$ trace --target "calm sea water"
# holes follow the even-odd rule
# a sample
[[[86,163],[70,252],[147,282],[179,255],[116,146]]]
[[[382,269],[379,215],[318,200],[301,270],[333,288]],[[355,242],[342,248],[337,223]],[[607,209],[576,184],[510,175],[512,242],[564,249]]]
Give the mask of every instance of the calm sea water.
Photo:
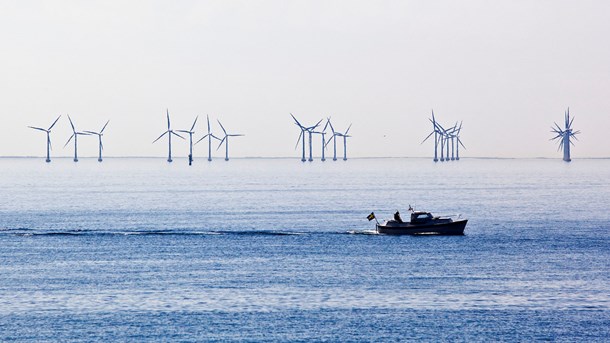
[[[610,160],[575,160],[569,164],[556,160],[501,160],[463,159],[459,162],[436,164],[427,159],[360,159],[306,163],[295,160],[272,159],[196,160],[192,168],[179,159],[170,165],[162,159],[108,159],[101,164],[92,158],[76,163],[60,158],[47,165],[42,159],[0,159],[0,341],[409,341],[610,341]],[[390,217],[397,208],[405,214],[409,204],[436,214],[461,214],[470,219],[464,237],[393,237],[374,234],[374,226],[365,217],[373,210],[379,218]]]

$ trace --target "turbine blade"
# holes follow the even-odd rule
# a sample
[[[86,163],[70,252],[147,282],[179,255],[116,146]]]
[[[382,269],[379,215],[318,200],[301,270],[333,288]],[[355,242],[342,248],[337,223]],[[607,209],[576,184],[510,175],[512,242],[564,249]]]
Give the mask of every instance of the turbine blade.
[[[193,131],[199,116],[197,116],[194,121],[192,126],[190,130],[191,132]]]
[[[301,131],[298,138],[295,146],[295,150],[297,149],[304,131],[302,129]]]
[[[183,139],[184,140],[186,139],[182,136],[178,134],[173,131],[169,131],[170,133]]]
[[[206,115],[207,119],[208,134],[210,134],[211,128],[210,129],[209,115]]]
[[[217,120],[219,124],[221,127],[221,128],[225,134],[226,136],[227,133],[225,129],[219,120]]]
[[[220,142],[217,148],[217,150],[221,147],[224,142],[226,138],[226,135]]]
[[[75,135],[76,134],[71,135],[70,137],[64,146],[64,148],[65,148]]]
[[[433,135],[435,131],[432,131],[420,144],[420,145],[424,143],[428,138],[432,136],[432,133]]]
[[[207,137],[208,137],[208,134],[205,135],[196,142],[195,144],[199,143],[201,141]]]
[[[70,123],[73,130],[73,132],[75,132],[75,128],[73,123],[69,115],[67,115]]]
[[[166,108],[167,112],[166,111],[167,116],[168,130],[169,131],[170,129],[170,120],[168,108],[167,110]]]
[[[51,130],[54,125],[56,124],[59,119],[60,119],[61,115],[59,116],[58,116],[51,126],[50,126],[48,130]]]
[[[108,120],[101,130],[100,133],[100,134],[103,133],[103,132],[108,124],[109,122],[109,120]]]
[[[291,112],[290,114],[294,120],[297,125],[302,128],[304,127],[300,124],[300,123]]]
[[[91,134],[99,135],[101,134],[96,132],[90,131],[85,131],[87,130],[83,131],[83,132]]]
[[[164,133],[160,135],[157,139],[156,139],[151,143],[154,143],[164,136],[164,135],[168,133],[170,131],[165,131]]]
[[[48,131],[42,128],[30,126],[27,126],[30,128],[46,132]]]
[[[352,124],[350,124],[348,128],[345,132],[344,135],[348,135],[347,134],[351,128]]]

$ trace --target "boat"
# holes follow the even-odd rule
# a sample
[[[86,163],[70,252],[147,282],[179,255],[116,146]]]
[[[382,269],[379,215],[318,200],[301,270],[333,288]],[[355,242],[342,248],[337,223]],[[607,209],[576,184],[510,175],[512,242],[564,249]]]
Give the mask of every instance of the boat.
[[[441,235],[464,235],[464,231],[468,220],[463,218],[459,214],[456,218],[448,216],[444,217],[440,216],[433,216],[430,212],[418,211],[411,211],[410,222],[403,222],[400,218],[398,211],[395,215],[395,219],[391,220],[386,220],[381,223],[377,222],[376,227],[378,233],[389,235],[422,235],[426,234]]]

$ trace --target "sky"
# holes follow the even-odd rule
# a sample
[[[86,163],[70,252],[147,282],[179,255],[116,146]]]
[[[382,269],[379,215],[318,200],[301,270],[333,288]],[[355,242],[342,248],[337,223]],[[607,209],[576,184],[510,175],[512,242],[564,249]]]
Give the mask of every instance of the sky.
[[[463,121],[461,157],[561,157],[550,131],[553,122],[561,123],[568,106],[580,133],[571,157],[610,157],[610,145],[605,138],[610,127],[610,30],[610,1],[515,0],[507,1],[468,0],[460,1],[330,1],[188,1],[23,1],[1,0],[0,7],[0,109],[3,133],[0,137],[0,156],[43,156],[46,152],[46,135],[26,126],[49,126],[59,114],[63,116],[52,131],[53,156],[71,156],[72,145],[62,148],[72,132],[66,117],[69,113],[78,130],[98,130],[110,119],[104,138],[106,156],[167,156],[167,141],[152,143],[166,128],[165,112],[169,109],[173,129],[188,129],[199,114],[195,140],[206,132],[205,116],[209,114],[214,134],[220,135],[219,119],[229,132],[246,134],[231,141],[231,157],[301,157],[295,146],[299,132],[289,113],[308,126],[329,115],[336,130],[345,130],[351,124],[348,157],[385,157],[389,156],[432,157],[433,140],[420,144],[432,129],[429,119],[432,108],[439,123],[447,127]],[[97,138],[85,137],[79,140],[80,156],[96,156]],[[186,156],[189,150],[185,141],[174,141],[174,156]],[[195,156],[205,156],[208,148],[203,142],[195,146]],[[320,156],[321,145],[316,136],[313,155]]]

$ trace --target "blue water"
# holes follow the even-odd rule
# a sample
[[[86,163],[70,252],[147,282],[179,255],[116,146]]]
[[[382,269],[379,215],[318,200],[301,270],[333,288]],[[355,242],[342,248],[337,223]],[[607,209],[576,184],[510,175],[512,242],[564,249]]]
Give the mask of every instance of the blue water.
[[[569,164],[556,160],[499,160],[463,159],[459,162],[436,164],[427,159],[361,159],[306,163],[282,159],[236,159],[229,162],[196,160],[190,169],[180,158],[170,165],[160,159],[107,159],[101,165],[94,159],[83,159],[78,164],[60,158],[47,165],[42,159],[0,159],[0,341],[409,341],[610,341],[610,160],[575,160]],[[373,210],[379,218],[390,217],[397,208],[405,214],[409,204],[436,214],[461,214],[469,219],[465,237],[393,237],[376,234],[366,216]]]

